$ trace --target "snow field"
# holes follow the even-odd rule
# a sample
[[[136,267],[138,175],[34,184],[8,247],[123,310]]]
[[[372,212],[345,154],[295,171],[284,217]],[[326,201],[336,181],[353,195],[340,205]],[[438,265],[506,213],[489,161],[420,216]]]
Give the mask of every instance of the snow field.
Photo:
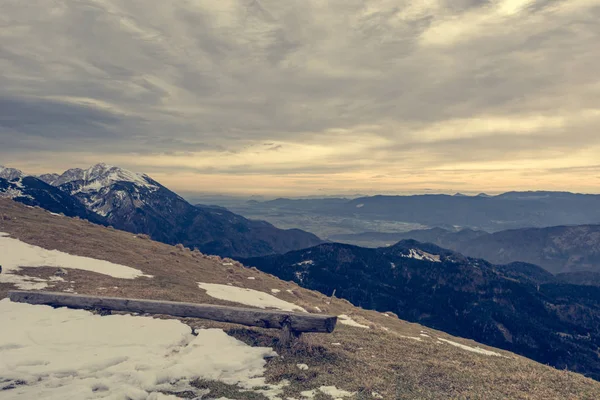
[[[89,271],[124,279],[133,279],[144,276],[153,277],[149,275],[144,275],[141,270],[101,260],[73,255],[56,250],[49,250],[25,243],[17,239],[11,238],[5,233],[0,233],[0,265],[2,265],[2,272],[0,276],[0,283],[12,283],[19,289],[32,290],[48,288],[48,282],[58,281],[54,278],[44,279],[15,274],[22,267],[56,267]]]
[[[305,309],[292,303],[287,302],[269,294],[255,290],[219,284],[213,284],[198,282],[199,288],[205,290],[209,296],[222,300],[225,300],[263,309],[270,308],[286,311],[294,311],[307,312]]]
[[[165,320],[125,315],[99,316],[80,310],[61,309],[17,303],[5,299],[0,301],[0,325],[11,329],[0,329],[0,389],[14,385],[14,389],[0,390],[0,398],[4,400],[15,399],[76,400],[130,398],[136,400],[177,398],[161,395],[159,391],[176,392],[195,389],[190,386],[190,381],[197,378],[219,381],[246,389],[261,387],[261,392],[271,399],[277,399],[284,385],[267,385],[263,376],[267,357],[273,357],[277,355],[271,348],[251,347],[217,329],[198,330],[194,337],[189,327],[176,320]]]

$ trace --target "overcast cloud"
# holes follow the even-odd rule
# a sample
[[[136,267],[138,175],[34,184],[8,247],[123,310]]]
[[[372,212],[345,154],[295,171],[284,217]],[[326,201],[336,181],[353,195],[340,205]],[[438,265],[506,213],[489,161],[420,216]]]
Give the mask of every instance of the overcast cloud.
[[[421,191],[425,190],[496,191],[526,188],[599,192],[600,183],[600,0],[172,0],[0,0],[0,162],[33,173],[54,172],[104,161],[147,173],[178,191],[288,194]]]

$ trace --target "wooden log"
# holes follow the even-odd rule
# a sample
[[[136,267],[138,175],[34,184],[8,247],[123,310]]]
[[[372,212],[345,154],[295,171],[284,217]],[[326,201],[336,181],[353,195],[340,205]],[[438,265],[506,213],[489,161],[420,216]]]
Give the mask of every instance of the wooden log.
[[[166,301],[119,298],[69,294],[57,292],[29,291],[9,291],[9,297],[11,301],[31,304],[91,310],[95,309],[136,313],[169,315],[178,317],[197,318],[264,328],[282,329],[287,326],[295,333],[312,332],[331,333],[335,328],[337,321],[337,317],[333,316],[296,312],[203,304]]]

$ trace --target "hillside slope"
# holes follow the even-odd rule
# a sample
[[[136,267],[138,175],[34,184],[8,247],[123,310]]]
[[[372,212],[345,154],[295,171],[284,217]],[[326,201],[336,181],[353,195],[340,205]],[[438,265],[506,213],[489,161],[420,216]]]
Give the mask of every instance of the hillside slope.
[[[367,399],[436,399],[459,398],[488,399],[524,398],[533,399],[600,399],[600,383],[571,372],[560,371],[525,358],[397,319],[393,314],[362,310],[341,299],[331,298],[233,262],[148,240],[144,237],[95,225],[88,222],[52,215],[41,209],[31,209],[9,200],[0,200],[0,232],[5,232],[13,238],[45,249],[57,249],[66,253],[103,260],[133,268],[148,276],[135,275],[122,278],[109,277],[101,268],[96,272],[70,268],[62,281],[54,279],[57,267],[43,267],[44,262],[11,273],[36,277],[39,283],[48,283],[50,290],[113,296],[222,304],[243,304],[248,296],[231,296],[226,300],[209,295],[211,283],[233,292],[244,287],[304,308],[308,311],[345,315],[333,334],[306,334],[292,350],[277,348],[277,332],[193,319],[179,319],[198,330],[199,338],[220,351],[205,358],[195,356],[196,364],[185,363],[186,370],[178,369],[176,374],[198,375],[205,378],[193,380],[186,392],[176,391],[168,382],[148,395],[155,386],[148,385],[137,391],[139,398],[191,398],[200,394],[196,391],[210,389],[210,394],[202,398],[257,399],[275,398],[318,399],[344,398]],[[204,367],[196,360],[223,360],[215,370],[233,367],[223,355],[239,344],[215,341],[209,328],[221,329],[267,357],[266,348],[275,348],[279,356],[267,358],[265,363],[259,363],[253,372],[255,377],[264,377],[265,387],[256,387],[242,393],[230,380],[220,381],[231,375],[214,376],[204,375]],[[154,340],[141,325],[157,328],[155,332],[179,332],[178,326],[162,327],[151,321],[123,320],[127,327],[117,326],[123,334],[100,337],[92,335],[78,344],[104,342],[103,348],[115,352],[120,344],[134,346],[133,342],[123,343],[127,336],[146,342]],[[24,314],[0,302],[0,318],[15,318],[24,329],[31,329],[18,317]],[[89,313],[76,315],[63,314],[62,323],[69,324],[89,318]],[[115,388],[105,384],[91,394],[95,396],[110,396]],[[260,392],[282,383],[282,394],[277,397]],[[0,299],[15,285],[0,282]],[[25,388],[4,386],[4,398]],[[71,337],[65,334],[61,340],[69,349],[74,349]],[[95,317],[98,324],[110,323],[112,317]],[[44,324],[51,324],[53,311],[49,309]],[[0,251],[0,264],[4,263],[8,253]],[[113,377],[116,369],[100,369]],[[42,341],[52,343],[52,335],[46,335]],[[15,341],[27,341],[27,335],[20,335]],[[17,351],[2,346],[0,352]],[[36,338],[40,332],[27,331]],[[22,365],[20,371],[33,371]],[[35,323],[34,313],[26,310]],[[196,347],[197,351],[211,351]]]
[[[494,265],[484,260],[472,258],[428,244],[407,240],[390,247],[374,249],[334,243],[274,256],[246,259],[241,261],[285,280],[292,280],[307,288],[337,295],[365,308],[381,311],[393,311],[402,318],[496,347],[503,348],[559,368],[569,368],[600,380],[600,361],[597,355],[600,336],[600,288],[591,286],[578,286],[557,282],[551,274],[536,265],[518,263],[503,265]]]

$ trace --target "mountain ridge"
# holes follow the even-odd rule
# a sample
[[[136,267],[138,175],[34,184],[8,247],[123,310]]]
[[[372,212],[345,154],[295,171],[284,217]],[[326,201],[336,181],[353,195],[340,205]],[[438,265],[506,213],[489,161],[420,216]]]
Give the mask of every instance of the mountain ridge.
[[[541,228],[533,227],[529,228],[513,229],[491,233],[466,229],[455,231],[439,228],[411,231],[400,233],[388,233],[366,232],[361,234],[345,235],[334,235],[331,239],[346,242],[360,243],[369,241],[375,245],[411,238],[424,242],[430,242],[465,254],[474,257],[482,258],[494,263],[525,262],[541,266],[553,273],[578,272],[600,272],[600,225],[566,225]]]
[[[327,223],[331,225],[332,219],[352,221],[353,224],[339,222],[340,226],[350,233],[358,233],[353,226],[362,226],[366,222],[382,226],[382,229],[362,229],[381,231],[402,231],[398,229],[386,229],[383,222],[401,224],[418,224],[426,227],[467,228],[492,232],[530,227],[544,227],[566,225],[600,224],[600,194],[579,194],[564,192],[536,191],[538,192],[509,192],[492,196],[457,196],[441,194],[432,194],[396,196],[379,195],[350,199],[312,199],[308,200],[292,199],[279,199],[270,201],[239,204],[229,208],[233,211],[249,217],[257,217],[274,222],[284,221],[289,224],[294,222],[298,225],[307,218],[317,219],[328,218]],[[319,231],[325,230],[324,227],[319,227]]]

